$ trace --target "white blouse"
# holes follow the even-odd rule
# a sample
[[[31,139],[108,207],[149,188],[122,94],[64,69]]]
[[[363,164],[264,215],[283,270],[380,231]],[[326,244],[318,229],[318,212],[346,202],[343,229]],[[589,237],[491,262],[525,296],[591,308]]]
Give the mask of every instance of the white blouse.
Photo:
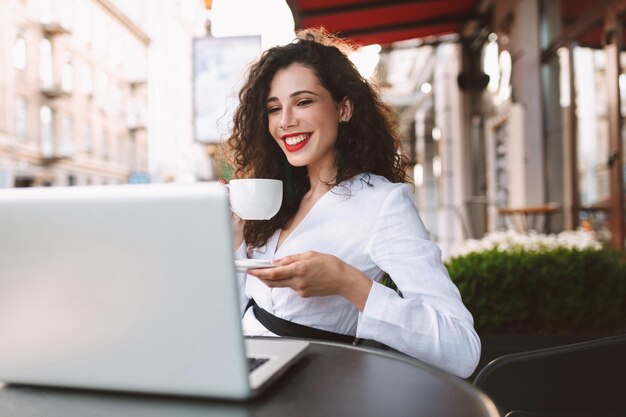
[[[378,341],[411,356],[461,377],[469,377],[476,367],[480,357],[480,340],[473,327],[473,318],[462,302],[459,291],[449,277],[441,259],[441,250],[430,240],[413,202],[410,188],[405,184],[392,183],[380,176],[369,174],[360,174],[332,189],[319,199],[304,218],[276,250],[280,229],[274,233],[265,246],[252,250],[253,259],[277,259],[292,254],[313,251],[331,254],[360,270],[374,282],[362,314],[344,297],[334,296],[302,298],[289,288],[269,288],[254,276],[239,273],[242,312],[249,298],[254,298],[259,306],[278,317],[301,324],[325,330]],[[275,335],[260,325],[250,308],[244,315],[242,322],[245,335]],[[384,272],[388,273],[400,290],[402,297],[391,289],[379,284]],[[247,258],[245,244],[234,254],[237,259]]]

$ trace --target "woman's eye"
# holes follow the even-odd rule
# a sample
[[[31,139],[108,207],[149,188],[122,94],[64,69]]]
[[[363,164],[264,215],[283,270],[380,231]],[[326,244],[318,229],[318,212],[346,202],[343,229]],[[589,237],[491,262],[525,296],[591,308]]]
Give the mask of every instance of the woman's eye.
[[[312,103],[312,100],[308,99],[302,99],[304,100],[300,100],[297,104],[299,106],[305,106]]]
[[[280,110],[280,108],[278,107],[274,107],[267,109],[267,113],[269,114],[274,113]]]

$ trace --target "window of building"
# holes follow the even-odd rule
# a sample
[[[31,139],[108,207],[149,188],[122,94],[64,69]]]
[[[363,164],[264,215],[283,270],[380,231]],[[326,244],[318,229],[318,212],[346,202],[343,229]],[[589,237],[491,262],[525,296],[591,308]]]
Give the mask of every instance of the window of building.
[[[48,105],[43,105],[40,109],[40,123],[41,145],[41,153],[45,156],[51,156],[54,152],[54,146],[53,123],[54,115],[52,110]]]
[[[90,64],[86,63],[82,68],[82,89],[84,94],[89,95],[93,94],[93,72]]]
[[[108,106],[107,102],[108,94],[109,81],[109,77],[107,73],[103,71],[98,71],[97,76],[97,84],[96,89],[97,87],[96,93],[98,102],[101,109],[106,109]]]
[[[93,144],[92,129],[90,124],[86,124],[83,128],[83,143],[84,149],[86,153],[91,154],[93,151]]]
[[[54,19],[54,13],[53,0],[41,0],[39,3],[39,15],[41,23],[52,23]]]
[[[108,160],[110,156],[109,140],[108,133],[104,128],[102,132],[101,143],[101,153],[102,157],[104,160]]]
[[[126,162],[125,157],[126,159],[125,144],[124,135],[120,135],[117,142],[117,158],[119,163],[121,164],[125,164]]]
[[[27,58],[26,41],[22,33],[20,33],[17,37],[14,44],[13,51],[13,64],[16,69],[23,71],[26,69],[27,62]]]
[[[53,75],[52,48],[52,44],[51,40],[47,38],[43,38],[40,43],[40,58],[39,71],[40,79],[42,86],[47,87],[51,87],[53,84]]]
[[[27,105],[26,101],[24,97],[18,96],[16,99],[15,111],[16,117],[15,124],[16,122],[16,136],[23,139],[27,137],[28,133],[27,110]]]
[[[121,38],[121,27],[115,24],[112,28],[110,43],[111,43],[110,50],[111,48],[111,60],[113,64],[117,66],[121,66],[122,61],[121,52],[122,47],[123,49]]]
[[[63,63],[62,71],[61,86],[63,90],[68,91],[72,91],[74,84],[74,72],[72,56],[66,53],[64,56]]]
[[[112,110],[117,113],[123,113],[122,100],[122,91],[119,83],[115,82],[110,90],[111,96],[110,101],[112,106]]]
[[[38,4],[39,6],[39,18],[42,23],[46,24],[57,23],[66,28],[72,28],[74,22],[75,4],[74,0],[39,0]]]
[[[61,151],[63,155],[72,155],[74,150],[73,135],[73,120],[71,116],[65,115],[63,118],[62,127],[63,125],[63,133],[62,140]]]
[[[94,50],[96,54],[100,57],[106,57],[108,54],[111,40],[110,37],[111,30],[110,29],[110,22],[108,16],[104,14],[95,14],[95,24],[98,29],[94,33]]]
[[[94,4],[91,2],[78,2],[78,4],[84,9],[79,13],[80,19],[78,19],[79,24],[83,27],[82,31],[83,33],[82,37],[85,45],[89,48],[93,47],[94,40],[95,26],[96,28],[94,13]]]
[[[56,5],[58,9],[58,16],[60,16],[60,22],[64,27],[69,29],[73,29],[75,20],[75,15],[76,9],[75,0],[55,0],[57,4]]]
[[[109,159],[113,161],[113,162],[117,162],[115,159],[117,155],[117,145],[118,147],[117,139],[114,133],[111,133],[109,137],[107,159]]]
[[[136,162],[137,147],[136,143],[136,139],[134,137],[130,137],[128,141],[128,164],[130,170],[132,171],[136,170],[137,165]]]

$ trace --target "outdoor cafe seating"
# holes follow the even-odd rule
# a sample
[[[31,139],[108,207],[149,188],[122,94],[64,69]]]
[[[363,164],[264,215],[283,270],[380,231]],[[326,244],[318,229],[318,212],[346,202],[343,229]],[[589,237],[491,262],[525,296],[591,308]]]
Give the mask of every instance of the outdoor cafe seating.
[[[474,379],[473,384],[487,394],[492,399],[503,415],[508,417],[541,416],[559,417],[572,416],[606,417],[626,415],[626,400],[624,400],[624,390],[626,386],[626,333],[582,342],[524,352],[505,355],[494,360],[484,367]]]

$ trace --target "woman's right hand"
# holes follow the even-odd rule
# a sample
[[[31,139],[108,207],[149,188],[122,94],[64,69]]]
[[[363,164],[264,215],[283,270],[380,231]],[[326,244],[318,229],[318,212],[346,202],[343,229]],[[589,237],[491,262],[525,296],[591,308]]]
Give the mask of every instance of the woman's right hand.
[[[244,231],[245,221],[240,217],[234,213],[231,213],[231,219],[233,235],[233,251],[235,252],[240,247],[244,240]],[[217,181],[222,184],[226,184],[229,182],[225,179],[220,177]]]

